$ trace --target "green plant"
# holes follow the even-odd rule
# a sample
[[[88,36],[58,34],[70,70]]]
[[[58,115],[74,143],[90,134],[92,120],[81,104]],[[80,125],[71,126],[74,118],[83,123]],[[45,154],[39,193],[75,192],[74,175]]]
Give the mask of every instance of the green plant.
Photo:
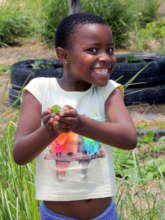
[[[24,37],[28,35],[29,34],[28,23],[29,25],[29,20],[27,16],[23,14],[19,8],[15,6],[16,7],[8,6],[10,5],[0,6],[0,46],[4,46],[11,45],[15,43],[17,38],[20,37]]]
[[[33,177],[34,175],[34,163],[29,164],[23,167],[16,165],[12,157],[12,150],[13,136],[15,132],[15,125],[11,120],[7,126],[4,132],[0,137],[0,146],[1,150],[0,159],[0,167],[1,171],[0,176],[0,208],[1,206],[0,215],[0,220],[8,219],[9,220],[22,219],[27,220],[31,219],[38,220],[38,203],[34,199]]]
[[[133,54],[129,54],[126,58],[125,62],[128,63],[132,63],[136,62],[134,63],[140,62],[144,62],[145,59],[144,58],[139,56],[138,58],[137,56]]]
[[[161,195],[157,192],[153,190],[152,189],[151,184],[153,187],[153,184],[149,182],[148,181],[148,185],[145,185],[137,187],[137,185],[130,185],[128,180],[118,179],[119,193],[117,194],[116,199],[118,210],[119,216],[119,220],[159,220],[164,220],[164,216],[162,215],[164,206],[164,202],[161,198]],[[164,182],[162,180],[162,184],[158,184],[157,189],[161,191],[164,191],[163,186]]]
[[[153,42],[157,43],[161,49],[160,50],[163,54],[165,39],[165,19],[160,19],[155,21],[145,24],[147,25],[143,28],[139,28],[139,26],[135,25],[135,44],[138,49],[143,50],[141,49],[146,49],[152,47]],[[163,44],[163,48],[162,46]]]
[[[139,138],[139,143],[142,144],[147,144],[154,141],[154,135],[155,135],[153,131],[149,131],[147,132],[142,136],[144,137]]]
[[[118,1],[113,0],[110,2],[107,0],[93,0],[89,1],[87,0],[83,0],[85,1],[81,1],[81,11],[92,13],[94,13],[103,17],[110,25],[112,27],[114,40],[117,47],[124,46],[126,42],[127,44],[128,38],[128,34],[132,27],[137,17],[133,11],[134,7],[134,1],[130,0],[125,1],[121,0],[116,0]],[[54,32],[58,24],[61,20],[62,18],[68,14],[68,1],[62,1],[58,0],[54,1],[53,0],[49,0],[45,6],[44,5],[43,9],[45,12],[45,22],[43,30],[42,35],[45,41],[51,45],[53,44],[54,36]]]
[[[51,46],[53,45],[54,47],[54,42],[55,32],[56,28],[59,23],[63,18],[65,16],[68,14],[68,1],[64,0],[63,1],[59,0],[54,1],[52,0],[48,0],[46,5],[44,2],[43,5],[43,19],[44,17],[43,25],[43,29],[41,32],[41,36],[44,41],[49,45]]]
[[[33,61],[35,62],[30,65],[32,68],[33,69],[43,69],[50,68],[54,68],[55,62],[53,59],[46,60],[49,62],[46,63],[41,60],[40,60]]]
[[[0,75],[2,71],[3,73],[8,71],[10,69],[10,65],[8,65],[0,64]]]
[[[139,14],[139,22],[140,26],[145,27],[146,25],[147,24],[155,20],[158,16],[157,17],[157,12],[160,6],[161,0],[149,0],[151,1],[145,0],[140,0],[139,2],[141,10]]]
[[[106,0],[90,0],[92,1],[84,0],[86,1],[82,1],[82,10],[88,12],[97,14],[103,17],[108,23],[111,27],[113,31],[113,37],[116,47],[122,47],[126,45],[128,41],[128,35],[130,31],[133,26],[134,22],[136,22],[136,16],[134,12],[133,14],[134,4],[132,0],[123,1],[121,0],[114,0],[110,1]]]

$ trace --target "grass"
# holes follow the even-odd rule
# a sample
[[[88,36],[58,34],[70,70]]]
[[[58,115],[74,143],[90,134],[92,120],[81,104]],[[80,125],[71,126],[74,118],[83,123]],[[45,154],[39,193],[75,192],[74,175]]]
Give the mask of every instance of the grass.
[[[8,219],[9,220],[23,220],[21,219],[27,220],[31,219],[38,220],[38,207],[37,203],[34,199],[34,189],[33,185],[34,179],[33,181],[34,171],[34,164],[29,164],[23,167],[17,166],[13,160],[11,150],[12,148],[13,136],[15,129],[15,124],[11,121],[10,121],[4,132],[3,136],[0,136],[0,147],[1,145],[0,164],[1,169],[0,180],[1,184],[0,191],[0,204],[1,208],[0,213],[0,220]]]
[[[10,69],[10,65],[6,65],[0,64],[0,74],[4,74],[5,71],[5,73]]]
[[[152,126],[152,129],[165,129],[165,120],[162,118],[163,119],[159,118],[157,119],[141,119],[135,120],[135,124],[137,128],[142,129],[150,129]]]
[[[139,141],[138,147],[133,151],[127,151],[116,149],[114,147],[113,153],[117,178],[118,192],[115,198],[118,208],[119,215],[121,220],[165,220],[164,216],[162,215],[164,207],[164,197],[163,193],[165,190],[165,166],[163,169],[164,159],[160,157],[165,149],[165,143],[163,139],[158,142],[152,142],[144,143]],[[1,184],[0,191],[0,220],[30,220],[28,219],[38,220],[38,203],[34,198],[34,172],[35,161],[25,166],[19,166],[14,163],[12,156],[12,146],[14,134],[16,126],[13,121],[9,121],[6,127],[0,137],[0,146],[1,150],[0,159],[0,180]],[[154,174],[150,176],[148,173]]]

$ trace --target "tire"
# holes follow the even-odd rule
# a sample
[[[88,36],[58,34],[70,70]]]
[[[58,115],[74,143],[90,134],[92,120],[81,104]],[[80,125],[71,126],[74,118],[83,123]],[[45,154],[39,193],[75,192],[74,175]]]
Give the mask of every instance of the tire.
[[[19,107],[21,102],[20,100],[21,94],[21,90],[18,90],[11,88],[9,90],[9,104],[13,107]]]
[[[144,70],[137,76],[129,87],[134,87],[132,88],[140,87],[144,87],[160,85],[165,83],[165,56],[158,55],[152,56],[143,55],[144,57],[144,61],[142,62],[128,63],[124,63],[125,60],[128,55],[119,55],[117,59],[118,61],[117,65],[113,72],[110,78],[116,80],[120,83],[124,85],[125,84],[133,77],[135,76],[135,74],[144,68]]]
[[[165,85],[160,85],[158,86],[142,88],[127,88],[125,91],[125,98],[124,96],[125,104],[127,105],[131,105],[143,103],[147,103],[152,105],[153,104],[161,104],[165,103]]]
[[[62,65],[59,61],[55,60],[50,62],[50,60],[47,60],[44,59],[40,60],[27,60],[15,63],[12,67],[11,70],[11,74],[10,78],[12,86],[12,88],[16,89],[18,90],[22,88],[32,79],[38,77],[61,77],[62,75],[63,70],[62,69]],[[38,62],[42,63],[43,67],[41,68],[33,68],[36,62]]]
[[[131,62],[133,63],[133,62],[135,63],[142,62],[142,60],[146,62],[157,61],[159,61],[162,57],[163,59],[164,55],[151,53],[146,54],[138,53],[131,53],[133,54],[129,53],[131,54],[120,54],[116,55],[117,63],[124,63],[128,62],[128,58],[130,57],[134,57],[133,58]]]

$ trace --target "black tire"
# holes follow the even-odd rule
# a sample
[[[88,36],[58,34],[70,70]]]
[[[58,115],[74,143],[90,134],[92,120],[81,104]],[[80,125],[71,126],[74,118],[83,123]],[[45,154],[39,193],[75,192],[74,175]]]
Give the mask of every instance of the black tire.
[[[144,88],[127,88],[125,91],[125,104],[127,105],[131,105],[143,103],[147,103],[152,105],[153,104],[161,104],[165,103],[165,85],[161,85],[157,86]]]
[[[18,90],[11,88],[9,90],[9,104],[14,107],[19,107],[21,102],[20,100],[21,96],[21,90]]]
[[[62,75],[63,70],[62,69],[62,65],[59,61],[55,60],[50,62],[50,60],[47,60],[44,59],[40,60],[27,60],[15,63],[12,67],[11,70],[11,79],[12,88],[14,88],[18,90],[22,88],[32,79],[38,77],[61,77]],[[33,65],[37,62],[41,62],[43,65],[42,69],[40,68],[35,68],[34,70]],[[49,67],[45,67],[44,69],[44,65],[47,66],[49,65]]]
[[[117,63],[124,63],[129,62],[129,57],[132,57],[130,62],[133,63],[133,62],[136,63],[144,61],[145,62],[158,61],[162,58],[165,57],[164,55],[151,53],[146,54],[145,52],[145,54],[139,53],[131,53],[129,54],[120,54],[116,55]]]
[[[160,85],[165,83],[165,56],[158,55],[152,56],[142,55],[145,57],[143,62],[128,63],[124,63],[124,61],[128,55],[119,55],[117,65],[112,74],[111,78],[118,81],[118,82],[122,84],[126,84],[131,78],[135,76],[135,74],[144,68],[146,68],[137,76],[129,87],[144,87]],[[121,63],[118,62],[120,61]]]

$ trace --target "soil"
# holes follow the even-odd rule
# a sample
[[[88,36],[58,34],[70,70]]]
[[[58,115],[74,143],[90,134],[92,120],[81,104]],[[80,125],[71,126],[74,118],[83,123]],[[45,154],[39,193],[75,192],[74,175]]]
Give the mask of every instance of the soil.
[[[0,48],[0,55],[1,59],[0,60],[0,64],[9,65],[11,65],[18,61],[30,59],[40,59],[44,58],[47,59],[55,57],[55,50],[47,47],[40,42],[36,40],[24,40],[22,43],[22,45],[13,47]]]
[[[15,63],[22,60],[33,59],[46,59],[55,58],[55,51],[53,48],[49,48],[41,43],[41,42],[31,39],[33,40],[26,40],[22,41],[22,45],[20,46],[10,47],[4,48],[0,48],[0,65],[10,65],[10,66]],[[142,105],[134,106],[128,106],[128,110],[129,110],[133,117],[134,122],[138,124],[141,119],[145,118],[145,120],[152,120],[153,118],[154,117],[159,120],[163,119],[164,122],[165,118],[165,104],[161,105],[155,105],[157,106],[146,104],[140,104]],[[7,113],[9,112],[14,112],[14,118],[15,116],[15,112],[18,112],[15,109],[11,108],[8,102],[8,91],[10,87],[10,70],[4,72],[0,71],[0,123],[4,124],[9,120],[9,116],[5,120],[6,114],[11,116],[12,115]],[[121,50],[117,50],[116,53],[119,54],[128,53],[131,51]],[[147,118],[149,114],[153,116],[149,118]],[[5,126],[1,126],[1,128],[3,127]]]

